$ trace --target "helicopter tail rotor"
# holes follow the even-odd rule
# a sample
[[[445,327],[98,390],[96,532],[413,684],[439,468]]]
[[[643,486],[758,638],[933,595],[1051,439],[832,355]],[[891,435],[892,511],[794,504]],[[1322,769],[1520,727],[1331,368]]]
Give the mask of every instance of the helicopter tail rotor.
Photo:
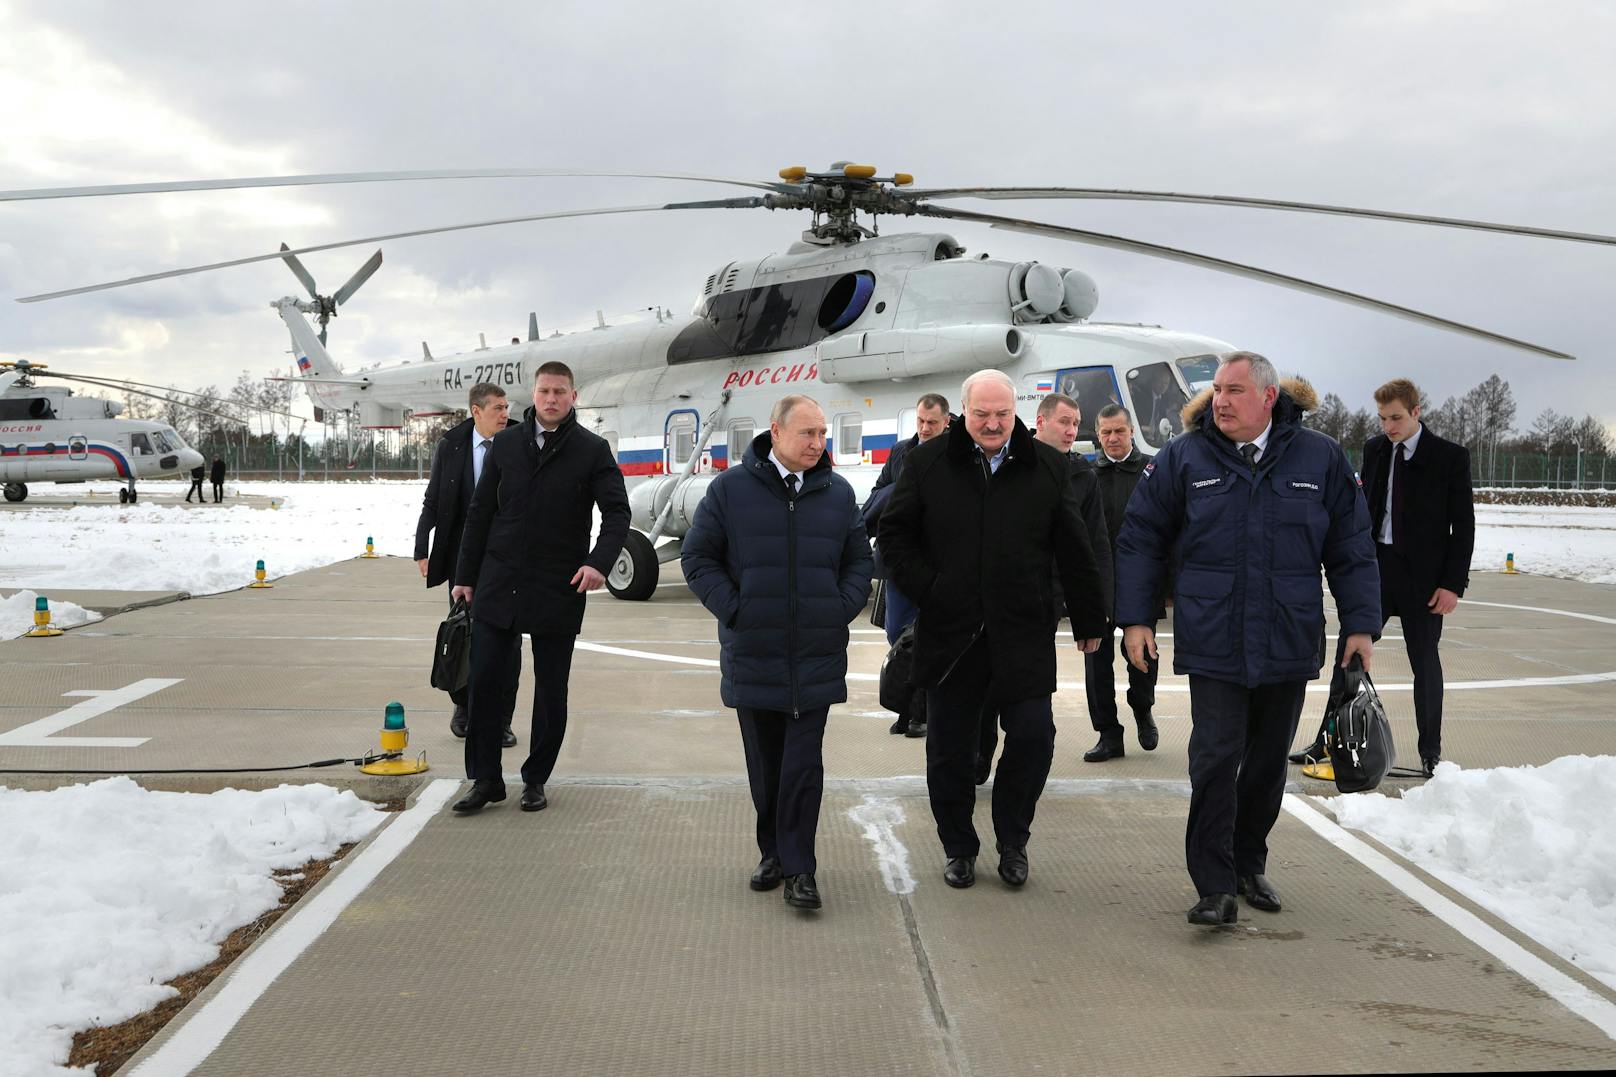
[[[287,245],[283,242],[280,247],[282,259],[311,296],[312,301],[306,313],[316,314],[320,328],[318,339],[323,346],[326,342],[328,322],[338,313],[338,309],[377,271],[383,260],[382,250],[378,250],[332,295],[321,295],[312,275]]]

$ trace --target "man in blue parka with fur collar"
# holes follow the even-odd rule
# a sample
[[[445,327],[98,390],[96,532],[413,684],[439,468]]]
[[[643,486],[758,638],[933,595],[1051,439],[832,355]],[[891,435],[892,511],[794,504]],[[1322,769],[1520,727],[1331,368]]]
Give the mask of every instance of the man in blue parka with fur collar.
[[[1366,503],[1344,452],[1335,440],[1301,426],[1301,415],[1315,403],[1311,387],[1297,380],[1281,386],[1271,363],[1256,353],[1236,352],[1221,358],[1213,385],[1184,408],[1185,434],[1169,442],[1148,466],[1128,505],[1117,545],[1116,612],[1130,663],[1145,669],[1145,654],[1155,656],[1155,615],[1170,562],[1174,567],[1174,671],[1189,678],[1193,728],[1188,751],[1192,792],[1186,836],[1187,867],[1201,899],[1188,913],[1191,924],[1223,924],[1237,921],[1236,891],[1258,910],[1279,911],[1281,899],[1266,878],[1267,836],[1280,811],[1289,751],[1308,682],[1320,674],[1319,639],[1324,617],[1319,573],[1322,565],[1346,640],[1342,664],[1359,655],[1368,669],[1373,639],[1380,632],[1379,583]]]

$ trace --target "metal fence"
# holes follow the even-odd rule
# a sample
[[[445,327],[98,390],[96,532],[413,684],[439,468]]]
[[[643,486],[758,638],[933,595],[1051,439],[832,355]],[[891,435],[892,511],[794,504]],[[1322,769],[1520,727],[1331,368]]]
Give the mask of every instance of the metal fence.
[[[1472,475],[1476,487],[1501,488],[1542,488],[1560,490],[1609,490],[1609,482],[1616,481],[1616,469],[1609,466],[1612,461],[1611,453],[1560,454],[1491,452],[1482,447],[1472,452]],[[1361,449],[1347,449],[1348,455],[1356,469],[1361,466]]]

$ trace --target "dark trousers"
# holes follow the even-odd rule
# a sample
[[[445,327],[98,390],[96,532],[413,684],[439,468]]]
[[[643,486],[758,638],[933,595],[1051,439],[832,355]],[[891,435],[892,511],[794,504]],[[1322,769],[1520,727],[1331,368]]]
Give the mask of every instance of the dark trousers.
[[[885,583],[885,598],[886,606],[883,626],[890,646],[894,645],[905,627],[914,622],[918,614],[918,607],[888,579]]]
[[[1105,639],[1094,653],[1084,655],[1086,700],[1092,727],[1105,739],[1120,743],[1123,733],[1116,704],[1114,663],[1122,648],[1120,638],[1113,635]],[[1159,668],[1159,659],[1147,657],[1148,672],[1140,671],[1131,664],[1123,652],[1122,661],[1128,676],[1127,702],[1133,713],[1149,712],[1153,709]]]
[[[802,712],[794,719],[784,712],[737,707],[751,794],[756,812],[756,838],[761,856],[778,856],[784,875],[816,872],[815,839],[823,791],[822,743],[828,715],[828,707]]]
[[[1193,673],[1189,678],[1192,726],[1189,750],[1191,797],[1186,834],[1186,863],[1199,895],[1236,892],[1237,875],[1265,874],[1268,835],[1280,812],[1287,772],[1287,755],[1305,696],[1306,681],[1298,680],[1251,688]]]
[[[193,493],[197,495],[199,499],[202,503],[206,503],[206,496],[203,490],[202,484],[203,480],[199,479],[192,479],[190,488],[187,493],[185,500],[189,502]]]
[[[928,722],[926,743],[928,792],[934,820],[947,857],[976,856],[981,846],[973,822],[976,791],[974,771],[993,675],[986,639],[979,638],[957,661],[946,680],[927,692]],[[1005,733],[1004,751],[995,774],[992,810],[994,830],[998,842],[1019,847],[1027,844],[1036,807],[1052,764],[1055,734],[1050,696],[1046,694],[1010,702],[998,702],[999,718]]]
[[[1376,542],[1380,577],[1383,624],[1395,615],[1399,619],[1413,676],[1414,709],[1418,733],[1418,754],[1421,760],[1440,758],[1444,679],[1438,648],[1445,618],[1430,611],[1428,604],[1432,594],[1417,591],[1411,579],[1407,559],[1388,546]],[[1340,667],[1345,640],[1343,635],[1337,643],[1335,667],[1331,682],[1331,699],[1344,690],[1344,673]]]
[[[508,719],[520,672],[520,632],[491,625],[474,617],[473,621],[465,761],[468,778],[502,781],[501,734]],[[522,782],[542,785],[551,775],[566,731],[568,683],[575,636],[531,636],[535,683],[528,755],[521,768]]]
[[[511,724],[520,676],[522,659],[522,635],[514,632],[511,647],[514,675],[510,678],[509,691],[502,703],[501,709],[504,717],[504,727],[509,728]],[[457,709],[467,707],[469,700],[471,683],[468,670],[468,683],[457,691],[449,693],[451,701]],[[454,608],[451,585],[450,589],[449,610],[452,614]]]
[[[212,482],[213,498],[215,503],[222,502],[224,482]]]

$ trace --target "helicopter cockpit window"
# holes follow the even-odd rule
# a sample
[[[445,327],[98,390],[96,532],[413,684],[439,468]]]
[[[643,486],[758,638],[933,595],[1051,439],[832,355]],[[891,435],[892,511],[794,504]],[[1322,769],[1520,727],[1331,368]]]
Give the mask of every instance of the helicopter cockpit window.
[[[1163,362],[1139,367],[1129,371],[1127,375],[1128,389],[1139,430],[1146,443],[1155,448],[1160,448],[1173,436],[1183,432],[1183,426],[1180,413],[1188,399],[1174,377],[1170,365]]]
[[[1109,404],[1120,403],[1120,393],[1111,366],[1107,364],[1103,366],[1072,368],[1058,371],[1055,379],[1056,391],[1077,400],[1081,415],[1080,427],[1077,436],[1078,440],[1096,441],[1095,429],[1096,417],[1101,409]]]
[[[159,453],[172,453],[178,451],[172,441],[167,437],[168,431],[156,431],[151,434],[152,441]]]
[[[147,434],[137,432],[131,434],[131,451],[136,455],[153,455],[153,448]]]
[[[1197,393],[1212,385],[1217,370],[1218,360],[1217,355],[1199,355],[1176,359],[1176,364],[1185,381],[1189,386],[1192,393]]]
[[[683,329],[669,346],[668,361],[675,364],[720,357],[749,355],[803,348],[852,324],[862,315],[874,290],[875,278],[868,270],[788,282],[713,295],[703,302],[698,319]]]

